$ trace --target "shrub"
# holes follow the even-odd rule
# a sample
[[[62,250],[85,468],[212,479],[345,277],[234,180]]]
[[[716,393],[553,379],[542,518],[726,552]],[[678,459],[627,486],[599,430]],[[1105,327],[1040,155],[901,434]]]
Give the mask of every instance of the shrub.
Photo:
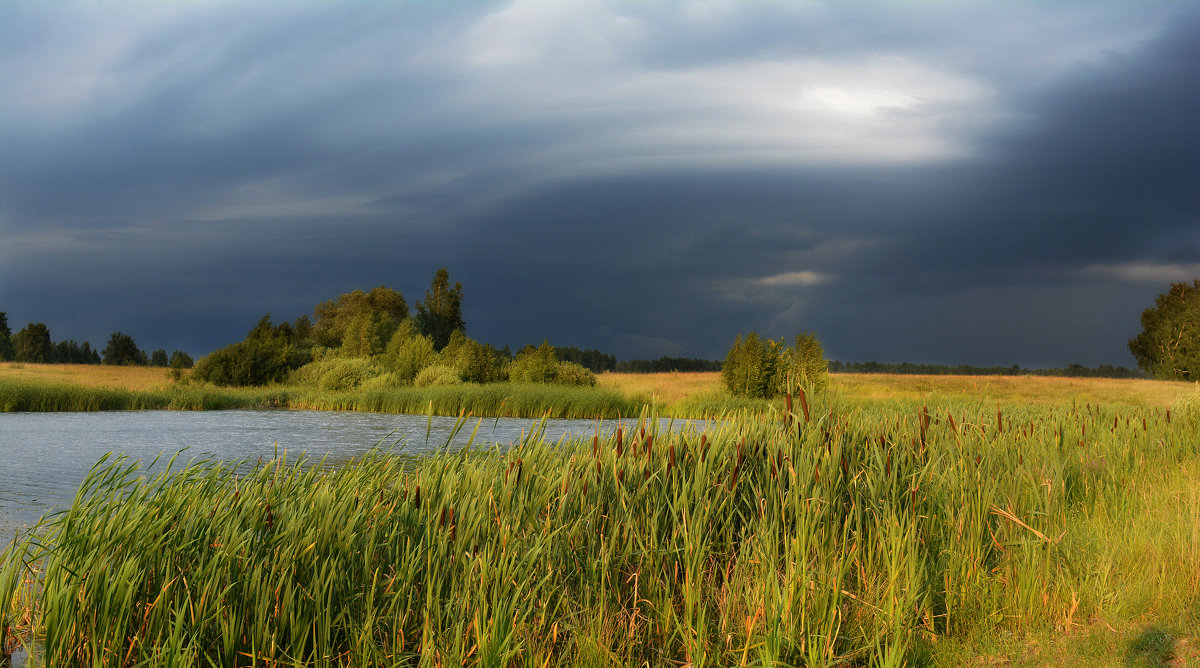
[[[510,382],[547,383],[555,383],[559,372],[559,364],[553,348],[545,340],[539,347],[528,346],[520,351],[508,367],[508,374]]]
[[[418,374],[414,380],[415,387],[424,387],[448,385],[458,385],[464,382],[457,372],[451,367],[440,364],[434,364],[424,369]]]
[[[1172,412],[1178,419],[1189,420],[1196,422],[1200,422],[1200,385],[1198,385],[1194,391],[1184,393],[1178,396],[1172,404]]]
[[[794,347],[789,347],[781,340],[762,339],[753,330],[743,339],[739,334],[730,350],[722,367],[722,379],[730,393],[755,398],[767,398],[790,391],[790,387],[799,386],[820,390],[827,385],[828,364],[824,358],[822,346],[814,334],[796,336]]]
[[[412,384],[419,373],[437,360],[437,355],[434,350],[432,339],[417,332],[412,320],[405,320],[390,339],[383,355],[383,364],[394,375],[398,383],[404,385]]]
[[[367,380],[374,378],[383,374],[384,370],[372,360],[365,358],[332,358],[322,362],[327,368],[320,377],[318,387],[323,390],[343,390],[357,387]]]
[[[564,361],[558,364],[556,383],[564,385],[595,387],[597,380],[595,374],[591,371],[579,364],[571,362]]]

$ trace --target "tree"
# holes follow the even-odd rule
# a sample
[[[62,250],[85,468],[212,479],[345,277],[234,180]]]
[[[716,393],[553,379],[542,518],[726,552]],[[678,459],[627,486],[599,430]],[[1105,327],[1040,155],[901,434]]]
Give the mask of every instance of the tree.
[[[158,367],[167,367],[169,364],[169,359],[165,349],[160,348],[152,352],[150,358],[150,365]]]
[[[101,353],[103,364],[114,365],[148,365],[146,353],[138,348],[135,341],[131,336],[119,331],[115,331],[110,336],[108,343]]]
[[[291,372],[311,360],[311,353],[296,340],[294,327],[285,322],[276,327],[271,324],[270,314],[266,314],[242,341],[219,349],[202,359],[195,366],[193,376],[199,380],[221,385],[250,386],[284,381]]]
[[[11,339],[12,333],[8,323],[6,312],[0,312],[0,361],[8,361],[14,359],[14,351],[13,344]]]
[[[369,333],[380,338],[385,346],[398,325],[408,317],[408,306],[401,293],[381,285],[368,292],[360,290],[339,295],[337,299],[323,302],[315,307],[316,324],[311,327],[312,335],[320,345],[330,348],[342,347],[348,334],[357,341],[351,341],[350,348],[361,348],[364,334]],[[295,330],[304,338],[308,338],[309,322],[307,316],[297,320]],[[354,332],[348,332],[354,326]]]
[[[169,361],[169,365],[173,368],[184,369],[193,367],[193,358],[187,353],[176,349],[171,355]]]
[[[1200,381],[1200,280],[1195,280],[1190,286],[1186,283],[1173,283],[1167,292],[1158,296],[1154,307],[1144,310],[1141,316],[1142,332],[1128,341],[1129,350],[1137,361],[1139,368],[1159,379]]]
[[[30,323],[11,338],[14,350],[14,359],[21,362],[42,363],[53,361],[54,349],[48,329],[44,323]]]
[[[462,295],[462,284],[457,282],[452,289],[447,268],[442,268],[437,271],[429,289],[425,294],[425,299],[416,304],[418,330],[432,339],[436,350],[441,351],[448,343],[454,330],[465,330],[461,307]]]
[[[767,398],[788,392],[796,386],[819,390],[826,387],[828,368],[821,345],[814,334],[803,334],[796,336],[794,347],[788,347],[782,339],[778,341],[761,338],[752,330],[744,339],[738,335],[721,368],[722,379],[730,392],[750,397]]]

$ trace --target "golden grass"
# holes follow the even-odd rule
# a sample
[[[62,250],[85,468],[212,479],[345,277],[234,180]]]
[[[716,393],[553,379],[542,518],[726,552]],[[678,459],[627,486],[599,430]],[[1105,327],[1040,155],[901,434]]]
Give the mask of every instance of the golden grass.
[[[833,374],[830,386],[847,398],[866,399],[907,399],[920,400],[934,394],[988,401],[1031,403],[1085,402],[1096,403],[1114,403],[1141,406],[1168,406],[1182,394],[1195,389],[1192,383],[1135,379],[1073,378],[1029,376],[924,376],[881,374]]]
[[[159,390],[171,387],[174,383],[168,375],[168,369],[158,367],[63,364],[41,364],[8,362],[0,364],[0,379],[37,382],[51,384],[66,384],[89,388],[101,388],[135,390]]]
[[[670,372],[641,374],[605,372],[597,375],[597,387],[619,391],[627,396],[642,395],[660,405],[673,404],[696,394],[713,392],[722,388],[720,372]]]
[[[1050,403],[1068,402],[1115,403],[1140,406],[1168,406],[1182,394],[1194,390],[1191,383],[1134,379],[1074,378],[1030,376],[977,376],[866,374],[830,374],[830,389],[849,399],[883,400],[898,399],[921,400],[935,394],[943,398],[975,399],[984,401]],[[617,390],[628,395],[642,394],[662,406],[677,403],[692,396],[720,392],[723,388],[719,372],[633,374],[608,372],[598,375],[597,387]]]
[[[1133,379],[1071,378],[1027,376],[972,376],[868,374],[831,374],[830,389],[849,399],[880,400],[905,399],[918,401],[933,395],[986,401],[1047,403],[1068,402],[1114,403],[1141,406],[1168,406],[1181,395],[1195,389],[1192,383]],[[170,388],[173,384],[165,368],[131,366],[10,363],[0,363],[0,379],[72,385],[83,387],[150,391]],[[672,372],[643,374],[606,372],[597,375],[597,387],[617,391],[629,397],[640,396],[662,407],[678,404],[697,395],[716,395],[724,391],[719,372]]]

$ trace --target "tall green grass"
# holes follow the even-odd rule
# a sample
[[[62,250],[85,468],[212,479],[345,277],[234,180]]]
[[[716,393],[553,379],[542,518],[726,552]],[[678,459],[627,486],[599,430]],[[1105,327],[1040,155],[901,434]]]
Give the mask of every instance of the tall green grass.
[[[0,412],[39,412],[161,409],[206,410],[249,408],[280,408],[363,411],[398,413],[426,413],[431,407],[435,414],[453,416],[466,413],[482,417],[507,417],[608,418],[636,416],[642,404],[640,397],[626,397],[615,391],[595,388],[503,383],[490,384],[331,391],[299,386],[271,386],[264,388],[223,388],[206,385],[183,385],[163,390],[136,390],[97,388],[0,379]]]
[[[510,450],[443,452],[417,464],[378,451],[336,471],[280,459],[253,465],[197,460],[148,478],[125,459],[104,460],[85,480],[72,507],[9,549],[0,562],[0,614],[22,642],[42,642],[47,665],[522,666],[765,666],[900,665],[929,662],[939,647],[991,630],[1065,629],[1113,614],[1143,620],[1148,614],[1192,620],[1200,603],[1200,497],[1192,479],[1200,470],[1200,441],[1194,421],[1168,420],[1164,410],[1071,406],[996,409],[976,403],[853,405],[811,397],[809,414],[774,411],[728,415],[703,433],[691,425],[660,432],[654,419],[605,437],[546,444],[536,433]]]

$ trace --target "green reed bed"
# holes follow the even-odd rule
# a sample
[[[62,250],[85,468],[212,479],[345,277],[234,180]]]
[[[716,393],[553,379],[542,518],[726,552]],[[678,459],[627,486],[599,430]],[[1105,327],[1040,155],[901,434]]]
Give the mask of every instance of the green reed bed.
[[[328,392],[309,387],[280,385],[263,388],[228,388],[203,385],[182,385],[160,390],[138,390],[97,388],[0,379],[0,412],[39,412],[161,409],[206,410],[261,408],[368,411],[394,413],[428,413],[455,416],[465,413],[477,416],[498,417],[613,418],[636,415],[642,404],[640,397],[626,397],[618,392],[596,388],[504,383],[481,385],[470,384],[421,388],[412,387]]]
[[[603,438],[546,443],[535,434],[506,452],[450,451],[413,463],[379,452],[335,470],[278,460],[248,466],[198,460],[148,478],[122,458],[101,462],[82,485],[74,505],[0,556],[0,610],[8,643],[41,642],[47,665],[518,666],[808,666],[936,664],[942,648],[959,649],[980,633],[1070,628],[1117,616],[1192,621],[1200,603],[1200,508],[1198,423],[1159,411],[1067,406],[1005,410],[957,404],[850,406],[813,400],[793,413],[733,414],[702,433],[692,425],[659,432],[652,418]]]

